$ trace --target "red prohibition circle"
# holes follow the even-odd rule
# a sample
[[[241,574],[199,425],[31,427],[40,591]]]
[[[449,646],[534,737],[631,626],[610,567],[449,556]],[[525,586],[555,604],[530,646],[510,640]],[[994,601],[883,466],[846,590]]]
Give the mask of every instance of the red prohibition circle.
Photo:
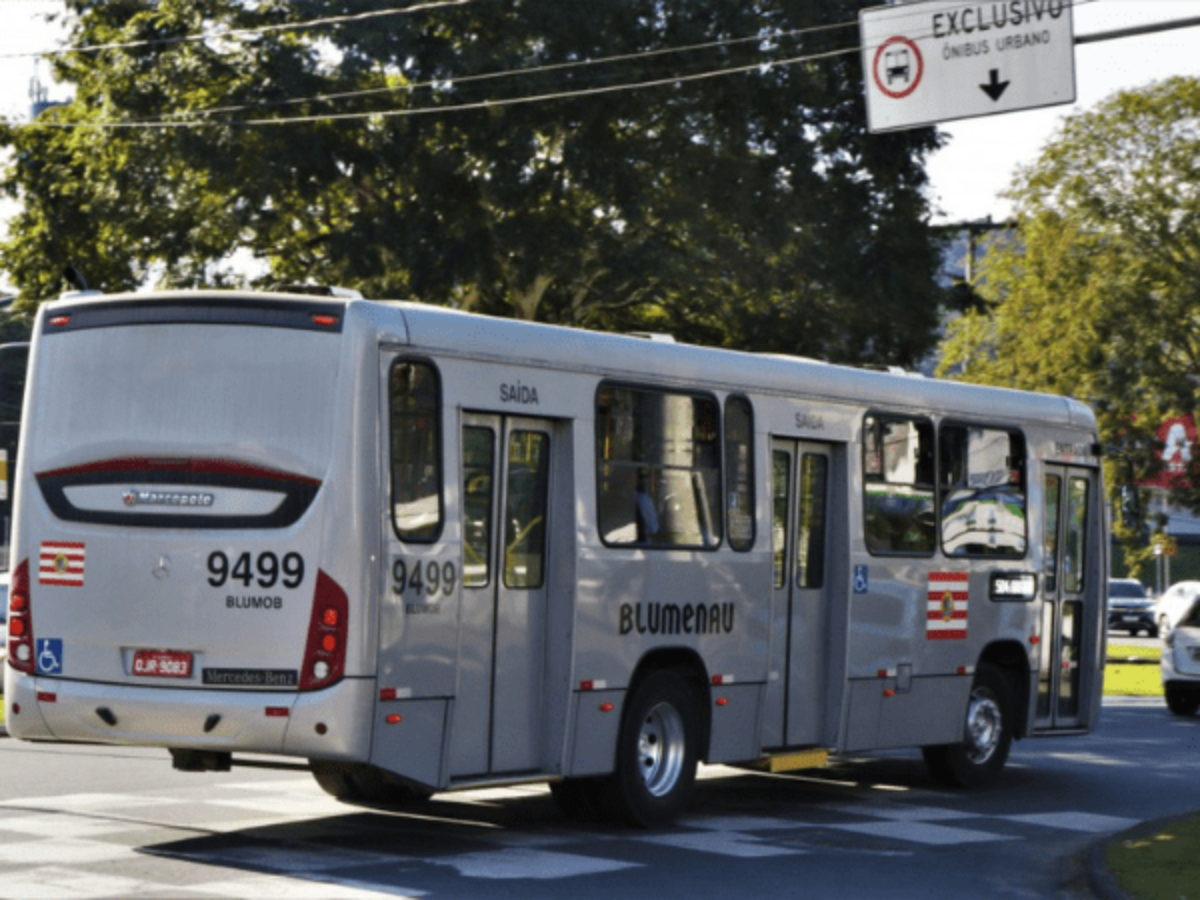
[[[917,45],[906,37],[893,36],[882,43],[877,50],[872,67],[873,78],[877,86],[885,95],[894,99],[901,99],[913,93],[920,83],[923,72],[923,59]],[[880,76],[880,59],[886,60],[886,53],[889,47],[898,44],[902,45],[906,50],[910,51],[915,61],[915,73],[908,82],[908,66],[885,66],[885,77],[889,81],[894,74],[899,75],[902,67],[908,86],[901,90],[892,90]]]

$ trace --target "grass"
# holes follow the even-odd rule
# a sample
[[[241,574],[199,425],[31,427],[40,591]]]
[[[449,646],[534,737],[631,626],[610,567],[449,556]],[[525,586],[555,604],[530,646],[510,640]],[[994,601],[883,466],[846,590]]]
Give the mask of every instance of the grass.
[[[1161,655],[1161,647],[1141,647],[1130,645],[1110,645],[1107,649],[1108,663],[1105,668],[1104,691],[1105,696],[1162,696],[1162,689],[1159,662]]]
[[[1194,813],[1148,834],[1112,841],[1106,849],[1106,862],[1109,870],[1125,890],[1141,900],[1183,900],[1200,897],[1200,877],[1197,873],[1197,861],[1200,857],[1200,813]]]

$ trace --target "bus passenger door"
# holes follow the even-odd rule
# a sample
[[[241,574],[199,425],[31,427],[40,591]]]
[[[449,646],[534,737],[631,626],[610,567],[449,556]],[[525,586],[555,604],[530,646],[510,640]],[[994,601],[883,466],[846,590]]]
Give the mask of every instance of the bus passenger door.
[[[828,686],[828,651],[825,645],[829,631],[828,563],[830,551],[829,503],[833,456],[828,446],[776,438],[772,449],[773,537],[774,579],[767,709],[763,736],[765,748],[802,746],[820,743]]]
[[[547,540],[553,445],[552,423],[535,419],[464,413],[462,431],[463,577],[459,641],[460,669],[454,716],[451,770],[457,776],[534,771],[540,768],[549,544]]]
[[[1102,612],[1090,607],[1101,603],[1103,594],[1097,581],[1102,575],[1101,559],[1103,551],[1098,544],[1098,524],[1097,477],[1091,470],[1047,465],[1044,480],[1044,561],[1039,629],[1038,675],[1035,730],[1071,729],[1085,724],[1087,711],[1081,707],[1085,662],[1103,635]]]

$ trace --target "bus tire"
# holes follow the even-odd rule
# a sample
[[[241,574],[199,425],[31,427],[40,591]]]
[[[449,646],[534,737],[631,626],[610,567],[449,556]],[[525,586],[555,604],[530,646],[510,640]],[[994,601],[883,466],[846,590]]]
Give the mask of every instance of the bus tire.
[[[696,693],[684,678],[670,670],[653,672],[636,688],[627,705],[618,740],[614,773],[606,779],[600,792],[603,811],[614,819],[643,828],[667,825],[684,809],[691,797],[697,767],[700,717]]]
[[[967,705],[963,741],[955,744],[922,747],[926,764],[932,776],[941,783],[952,787],[975,788],[988,786],[996,782],[1006,762],[1013,738],[1013,706],[1009,683],[1001,671],[991,664],[983,663],[978,667]]]
[[[332,762],[313,760],[310,764],[315,780],[324,791],[342,802],[393,807],[407,807],[427,801],[433,792],[406,782],[394,775],[371,765],[356,763]]]

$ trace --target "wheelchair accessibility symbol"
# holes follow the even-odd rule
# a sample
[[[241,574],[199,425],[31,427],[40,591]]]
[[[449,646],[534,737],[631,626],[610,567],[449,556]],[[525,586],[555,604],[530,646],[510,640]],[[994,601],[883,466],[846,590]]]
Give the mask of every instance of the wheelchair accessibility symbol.
[[[61,674],[63,670],[63,639],[44,638],[46,639],[37,639],[37,652],[36,661],[38,674]]]
[[[864,594],[868,593],[869,587],[869,567],[865,565],[856,565],[854,568],[854,582],[853,589],[855,594]]]

